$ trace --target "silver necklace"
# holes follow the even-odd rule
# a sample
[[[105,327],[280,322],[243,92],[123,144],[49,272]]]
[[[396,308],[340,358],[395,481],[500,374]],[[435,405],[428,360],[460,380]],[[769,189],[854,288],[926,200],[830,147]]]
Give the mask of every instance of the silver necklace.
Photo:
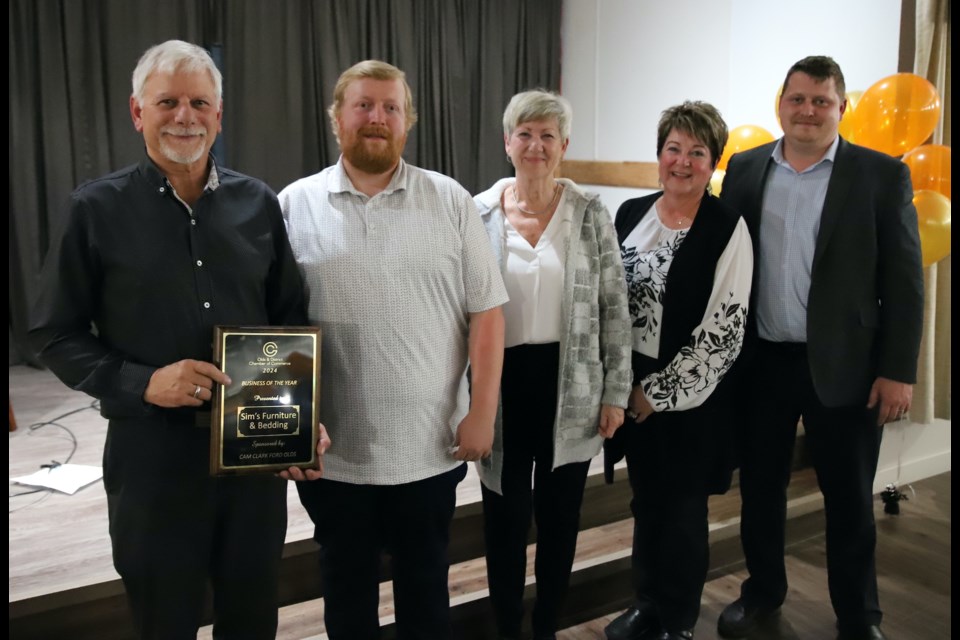
[[[691,225],[693,220],[692,217],[683,215],[677,216],[672,215],[668,216],[663,209],[663,206],[658,199],[656,206],[657,213],[662,225],[667,228],[675,230],[680,230]],[[674,229],[667,224],[667,220],[678,228]]]
[[[520,205],[520,200],[515,182],[512,186],[512,191],[517,209],[521,212],[528,215],[540,215],[550,210],[553,206],[562,190],[562,186],[558,183],[555,182],[555,186],[553,196],[545,208],[539,211],[533,211],[525,209]]]

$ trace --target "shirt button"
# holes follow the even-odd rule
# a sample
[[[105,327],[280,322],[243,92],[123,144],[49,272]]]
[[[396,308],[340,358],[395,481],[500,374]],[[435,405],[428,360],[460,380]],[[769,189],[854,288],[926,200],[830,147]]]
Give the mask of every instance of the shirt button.
[[[192,218],[190,222],[191,222],[191,225],[195,226],[197,223],[196,219],[194,219]]]
[[[197,260],[196,263],[197,266],[200,267],[203,265],[202,260]]]
[[[159,193],[165,193],[165,187],[161,186],[160,188],[159,186]]]
[[[203,305],[205,309],[209,309],[211,306],[209,302],[204,302]]]

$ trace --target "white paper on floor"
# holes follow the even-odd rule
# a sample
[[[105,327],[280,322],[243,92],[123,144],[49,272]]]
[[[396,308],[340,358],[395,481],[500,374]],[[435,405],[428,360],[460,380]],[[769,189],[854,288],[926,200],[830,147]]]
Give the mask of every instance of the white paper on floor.
[[[11,482],[25,485],[45,487],[72,495],[79,489],[100,479],[103,474],[102,467],[85,465],[67,464],[63,464],[50,468],[44,468],[30,475],[11,478]]]

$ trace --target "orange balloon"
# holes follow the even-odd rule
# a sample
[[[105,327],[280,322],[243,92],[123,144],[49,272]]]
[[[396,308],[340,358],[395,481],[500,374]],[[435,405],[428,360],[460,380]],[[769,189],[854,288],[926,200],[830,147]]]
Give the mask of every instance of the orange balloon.
[[[856,142],[855,136],[856,120],[856,106],[863,94],[863,91],[849,91],[847,94],[847,104],[846,109],[839,124],[839,132],[842,137],[849,142]]]
[[[951,199],[951,148],[943,145],[923,145],[906,154],[903,159],[910,169],[914,191],[929,190],[938,192]]]
[[[717,167],[719,169],[726,170],[729,159],[733,154],[753,148],[772,141],[775,139],[773,135],[763,128],[755,125],[742,125],[735,128],[729,132],[728,140],[724,149]]]
[[[932,190],[920,190],[915,193],[913,203],[917,209],[923,266],[927,267],[938,262],[950,254],[951,248],[951,201],[940,193]]]
[[[941,101],[935,87],[926,79],[911,73],[899,73],[880,80],[865,91],[856,107],[854,138],[857,143],[893,156],[901,156],[924,142],[933,132],[941,115]]]

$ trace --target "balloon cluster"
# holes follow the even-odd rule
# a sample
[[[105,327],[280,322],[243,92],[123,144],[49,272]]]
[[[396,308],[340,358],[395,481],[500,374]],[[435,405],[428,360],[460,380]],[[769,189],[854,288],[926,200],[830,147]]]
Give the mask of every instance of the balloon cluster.
[[[840,132],[853,142],[893,156],[900,156],[910,169],[919,224],[923,265],[927,267],[941,260],[951,253],[951,149],[945,145],[923,144],[932,134],[940,119],[941,101],[935,87],[926,79],[912,73],[899,73],[880,80],[863,92],[855,102],[849,103],[841,124]]]
[[[918,215],[923,265],[927,267],[949,256],[951,247],[951,147],[935,144],[923,144],[933,133],[941,114],[941,100],[934,86],[924,78],[910,73],[899,73],[882,79],[864,91],[848,91],[846,108],[839,126],[839,133],[846,140],[902,159],[909,166],[914,190],[914,202]],[[728,159],[734,154],[774,140],[774,136],[763,128],[753,125],[743,125],[732,129],[711,182],[713,193],[719,194]],[[777,90],[776,107],[778,122],[781,91]]]

